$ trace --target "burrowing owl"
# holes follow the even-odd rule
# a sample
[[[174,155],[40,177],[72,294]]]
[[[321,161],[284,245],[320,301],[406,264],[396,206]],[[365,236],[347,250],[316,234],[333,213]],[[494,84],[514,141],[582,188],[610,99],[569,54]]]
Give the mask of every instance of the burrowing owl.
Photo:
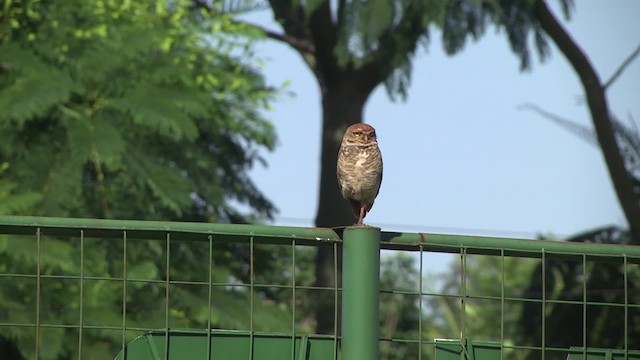
[[[370,210],[379,191],[382,179],[383,169],[382,157],[378,145],[375,130],[371,125],[358,123],[350,126],[345,133],[339,150],[337,166],[337,176],[340,190],[344,198],[348,200],[357,219],[356,225],[363,225],[363,219]]]

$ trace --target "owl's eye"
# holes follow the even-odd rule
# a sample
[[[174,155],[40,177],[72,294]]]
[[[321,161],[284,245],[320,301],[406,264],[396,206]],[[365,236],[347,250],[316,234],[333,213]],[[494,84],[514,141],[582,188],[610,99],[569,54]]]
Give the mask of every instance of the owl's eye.
[[[359,132],[354,132],[353,135],[357,137],[361,135],[362,133],[358,131]]]

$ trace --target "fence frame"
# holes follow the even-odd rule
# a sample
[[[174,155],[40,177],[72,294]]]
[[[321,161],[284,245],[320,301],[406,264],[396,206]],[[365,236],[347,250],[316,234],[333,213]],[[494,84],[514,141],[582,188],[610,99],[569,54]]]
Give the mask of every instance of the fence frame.
[[[170,238],[206,241],[227,241],[250,245],[261,244],[333,246],[335,254],[339,245],[343,251],[343,286],[335,292],[342,291],[342,322],[342,333],[340,337],[343,360],[378,358],[379,332],[379,299],[380,249],[413,251],[421,253],[428,251],[461,254],[462,258],[471,254],[539,258],[544,262],[550,258],[570,259],[584,263],[589,259],[624,264],[626,281],[626,267],[630,264],[640,264],[640,246],[569,242],[439,234],[384,232],[372,227],[322,228],[311,228],[253,225],[242,225],[148,221],[88,219],[20,216],[0,216],[0,234],[37,235],[38,250],[37,259],[40,255],[40,235],[80,237],[81,245],[86,237],[124,238],[125,243],[137,239],[154,240],[166,240],[168,245]],[[36,334],[40,327],[40,308],[36,306]],[[81,298],[79,332],[82,337],[82,302]],[[40,264],[38,259],[36,275],[40,276]],[[82,287],[83,274],[81,262],[80,283]],[[79,354],[82,354],[82,341],[79,341]],[[419,295],[424,295],[421,283]],[[541,303],[544,309],[545,302],[544,297]],[[422,260],[419,267],[422,275]],[[420,318],[420,332],[423,324]],[[38,276],[38,293],[40,281]]]

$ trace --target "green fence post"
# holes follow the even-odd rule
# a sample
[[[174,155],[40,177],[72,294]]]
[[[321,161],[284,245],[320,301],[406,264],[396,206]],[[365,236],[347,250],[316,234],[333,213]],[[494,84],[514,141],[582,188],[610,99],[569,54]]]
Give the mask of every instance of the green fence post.
[[[349,227],[344,232],[343,240],[342,307],[342,360],[379,360],[379,284],[380,262],[380,229],[372,227]]]

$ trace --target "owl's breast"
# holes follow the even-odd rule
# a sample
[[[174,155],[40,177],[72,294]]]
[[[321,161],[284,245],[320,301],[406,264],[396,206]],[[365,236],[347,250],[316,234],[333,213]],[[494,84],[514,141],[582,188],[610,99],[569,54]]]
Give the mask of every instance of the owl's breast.
[[[370,152],[366,151],[360,151],[362,152],[357,152],[355,155],[355,162],[354,166],[356,171],[361,171],[366,170],[367,165],[368,161],[371,157],[371,156]]]
[[[339,155],[338,166],[338,178],[343,196],[349,198],[360,201],[372,202],[378,193],[382,176],[382,161],[379,149],[374,145],[369,147],[349,147],[343,148]]]

